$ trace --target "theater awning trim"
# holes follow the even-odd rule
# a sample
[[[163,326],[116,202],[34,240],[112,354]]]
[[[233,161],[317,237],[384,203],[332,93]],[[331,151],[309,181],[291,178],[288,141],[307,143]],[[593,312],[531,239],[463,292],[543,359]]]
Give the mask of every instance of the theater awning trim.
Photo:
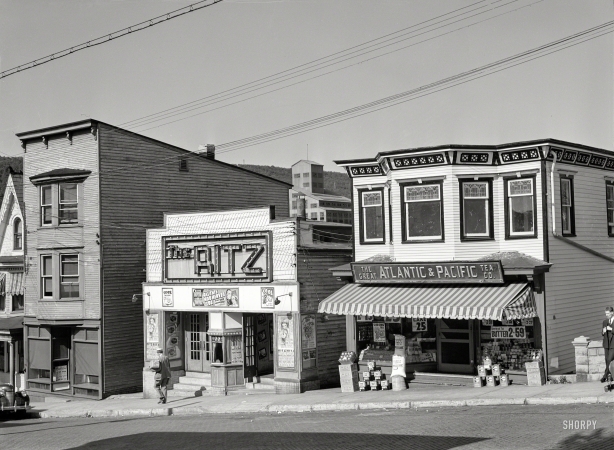
[[[321,313],[348,315],[366,315],[390,317],[439,318],[470,319],[490,319],[495,320],[537,317],[537,312],[534,296],[530,286],[525,283],[513,283],[502,285],[481,285],[477,286],[459,285],[363,285],[354,283],[345,286],[322,301],[317,310]]]

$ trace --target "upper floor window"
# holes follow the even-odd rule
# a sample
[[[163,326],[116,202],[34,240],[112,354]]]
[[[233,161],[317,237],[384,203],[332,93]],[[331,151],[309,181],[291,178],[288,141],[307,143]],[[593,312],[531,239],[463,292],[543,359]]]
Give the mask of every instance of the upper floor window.
[[[310,177],[310,173],[303,173],[303,177],[308,178]]]
[[[606,200],[607,216],[608,236],[614,237],[614,181],[606,181]]]
[[[415,184],[402,186],[404,206],[403,217],[403,242],[442,240],[444,239],[443,226],[442,182],[426,184]]]
[[[562,234],[565,235],[571,236],[575,235],[575,217],[573,203],[573,179],[569,177],[560,176],[560,190],[561,212],[561,224]]]
[[[317,220],[318,215],[317,212],[312,212],[310,218],[313,220]]]
[[[488,239],[493,237],[492,212],[492,187],[490,181],[460,180],[461,209],[461,237],[468,239]]]
[[[41,267],[40,271],[41,283],[41,297],[45,298],[46,297],[48,298],[53,297],[53,268],[52,255],[41,255]]]
[[[13,225],[13,235],[14,239],[13,244],[13,250],[23,250],[23,233],[22,222],[20,218],[15,218]]]
[[[52,225],[52,210],[53,206],[52,193],[52,185],[41,186],[40,195],[41,221],[41,225]]]
[[[59,224],[68,224],[77,223],[78,219],[78,185],[75,183],[61,183],[59,186],[59,196],[58,219]]]
[[[361,243],[384,243],[384,219],[383,196],[383,189],[378,190],[359,191],[360,207],[360,233]]]
[[[311,203],[310,206],[312,208],[317,208],[318,206],[318,204],[316,203]]]
[[[300,178],[300,173],[295,173],[294,176],[294,178]]]
[[[325,220],[325,214],[324,212],[320,212],[320,220],[323,221]]]
[[[60,257],[60,298],[79,298],[79,261],[78,254],[62,254]]]
[[[12,297],[12,311],[22,311],[24,308],[24,295],[22,294],[13,294]]]
[[[522,178],[508,179],[505,182],[506,200],[506,233],[508,238],[521,237],[537,237],[537,230],[535,221],[536,215],[535,176]]]
[[[303,187],[309,187],[310,185],[310,183],[308,182],[304,182],[303,185]]]

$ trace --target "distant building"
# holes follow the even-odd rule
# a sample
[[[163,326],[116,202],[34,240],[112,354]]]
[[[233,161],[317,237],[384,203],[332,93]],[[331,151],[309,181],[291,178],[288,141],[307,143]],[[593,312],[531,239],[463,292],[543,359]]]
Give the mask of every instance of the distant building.
[[[325,190],[323,165],[309,160],[300,160],[292,166],[292,175],[293,187],[290,191],[290,217],[299,216],[300,201],[304,199],[304,214],[307,221],[317,221],[318,225],[314,224],[314,240],[326,242],[349,242],[351,238],[352,212],[350,199]]]
[[[23,324],[24,306],[23,276],[24,270],[24,228],[23,223],[24,213],[22,173],[10,170],[0,209],[0,383],[9,382],[21,388],[21,377],[17,376],[13,378],[16,373],[22,373],[24,368]]]

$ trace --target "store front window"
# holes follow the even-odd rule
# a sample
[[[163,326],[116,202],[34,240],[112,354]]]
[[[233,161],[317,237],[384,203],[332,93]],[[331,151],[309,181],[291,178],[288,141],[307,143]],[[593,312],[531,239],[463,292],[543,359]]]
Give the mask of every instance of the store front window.
[[[537,318],[530,318],[507,321],[500,321],[482,320],[480,326],[480,344],[477,357],[481,364],[485,357],[490,357],[493,364],[500,364],[503,369],[509,371],[525,371],[525,362],[534,361],[541,351],[536,335],[537,323]]]

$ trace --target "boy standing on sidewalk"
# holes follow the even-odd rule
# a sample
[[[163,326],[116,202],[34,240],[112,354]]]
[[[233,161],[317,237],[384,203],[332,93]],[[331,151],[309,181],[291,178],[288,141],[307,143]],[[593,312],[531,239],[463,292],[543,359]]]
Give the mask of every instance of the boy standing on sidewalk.
[[[167,386],[171,377],[170,364],[168,357],[164,355],[162,348],[157,348],[158,359],[156,364],[152,366],[151,370],[155,371],[155,388],[159,395],[160,399],[158,403],[165,404],[167,401]]]
[[[610,306],[605,309],[606,318],[603,322],[602,332],[606,366],[604,375],[601,379],[601,383],[606,382],[610,373],[609,365],[614,359],[614,308]]]

